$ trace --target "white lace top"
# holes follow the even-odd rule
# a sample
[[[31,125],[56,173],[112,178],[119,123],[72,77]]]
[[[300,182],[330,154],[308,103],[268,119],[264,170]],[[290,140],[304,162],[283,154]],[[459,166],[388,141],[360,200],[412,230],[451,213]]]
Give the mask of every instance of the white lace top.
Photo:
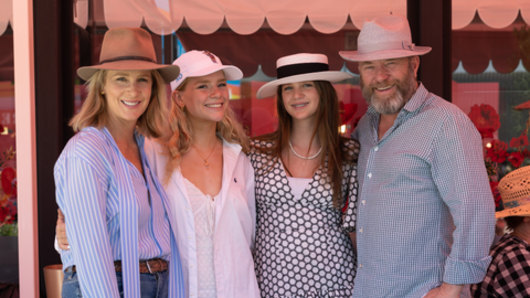
[[[199,298],[216,298],[216,286],[214,269],[213,250],[213,239],[215,219],[215,204],[217,196],[213,197],[203,193],[192,183],[188,180],[184,178],[194,217],[196,238],[197,257],[198,293]]]

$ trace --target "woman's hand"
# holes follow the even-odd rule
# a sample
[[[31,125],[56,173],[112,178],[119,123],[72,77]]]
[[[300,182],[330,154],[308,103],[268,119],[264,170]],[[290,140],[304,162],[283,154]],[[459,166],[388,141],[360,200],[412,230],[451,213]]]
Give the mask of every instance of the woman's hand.
[[[456,298],[460,297],[460,295],[464,287],[464,285],[455,285],[444,283],[439,287],[435,288],[428,292],[424,297],[425,298]]]
[[[64,215],[59,208],[58,210],[57,208],[58,215],[56,225],[56,235],[57,241],[61,250],[69,250],[70,248],[67,238],[66,233],[66,229]]]

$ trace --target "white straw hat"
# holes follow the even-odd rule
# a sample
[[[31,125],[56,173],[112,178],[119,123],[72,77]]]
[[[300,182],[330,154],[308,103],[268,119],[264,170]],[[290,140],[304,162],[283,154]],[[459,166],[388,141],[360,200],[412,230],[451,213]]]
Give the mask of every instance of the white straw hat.
[[[358,62],[407,57],[411,56],[424,55],[431,51],[431,47],[421,46],[415,46],[412,42],[411,34],[408,20],[404,17],[389,15],[390,16],[379,17],[365,23],[362,28],[358,37],[358,51],[340,51],[339,54],[343,59]]]
[[[323,81],[336,82],[352,78],[353,76],[345,72],[339,71],[330,71],[329,68],[327,56],[322,54],[306,53],[300,53],[282,57],[278,59],[276,64],[277,68],[277,79],[264,84],[257,92],[257,98],[263,98],[275,95],[277,90],[278,86],[289,83],[309,81]]]
[[[180,67],[180,75],[170,84],[173,92],[187,77],[198,77],[208,75],[216,72],[220,70],[224,71],[226,80],[238,80],[243,77],[243,73],[238,67],[230,65],[223,65],[218,57],[211,52],[205,51],[192,50],[183,54],[172,63]]]
[[[530,166],[525,166],[509,173],[502,178],[498,185],[498,190],[499,190],[504,208],[505,209],[496,213],[496,218],[502,218],[512,216],[530,216]]]
[[[98,64],[90,66],[84,66],[77,69],[77,73],[82,79],[87,80],[96,72],[101,69],[112,70],[157,70],[161,75],[167,84],[175,79],[179,73],[179,68],[174,65],[157,64],[156,55],[151,36],[146,30],[139,28],[114,28],[108,30],[104,36],[101,48]]]

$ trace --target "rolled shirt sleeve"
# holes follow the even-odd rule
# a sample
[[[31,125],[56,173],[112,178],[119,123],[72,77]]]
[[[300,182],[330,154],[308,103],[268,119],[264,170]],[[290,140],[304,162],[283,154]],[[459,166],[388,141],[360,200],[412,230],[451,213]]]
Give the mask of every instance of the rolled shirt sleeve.
[[[480,282],[484,277],[491,259],[488,255],[494,236],[495,217],[494,212],[494,202],[489,185],[483,157],[481,138],[471,121],[462,113],[451,113],[452,117],[447,117],[440,127],[438,136],[433,144],[432,176],[443,200],[447,205],[452,216],[455,227],[451,252],[446,261],[443,281],[450,284],[468,284]]]

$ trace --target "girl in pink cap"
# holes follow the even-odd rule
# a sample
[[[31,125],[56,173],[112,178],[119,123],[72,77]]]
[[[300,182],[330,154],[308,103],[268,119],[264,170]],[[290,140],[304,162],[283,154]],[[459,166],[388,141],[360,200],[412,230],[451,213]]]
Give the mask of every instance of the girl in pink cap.
[[[170,198],[174,215],[186,286],[189,297],[242,297],[260,297],[255,275],[252,253],[255,223],[254,184],[254,171],[245,153],[250,149],[248,139],[242,127],[237,121],[229,105],[229,92],[226,80],[240,80],[243,75],[240,69],[231,65],[223,65],[218,57],[209,52],[193,50],[185,53],[172,63],[180,67],[181,73],[172,83],[172,104],[169,120],[169,133],[157,141],[146,145],[146,151]]]

